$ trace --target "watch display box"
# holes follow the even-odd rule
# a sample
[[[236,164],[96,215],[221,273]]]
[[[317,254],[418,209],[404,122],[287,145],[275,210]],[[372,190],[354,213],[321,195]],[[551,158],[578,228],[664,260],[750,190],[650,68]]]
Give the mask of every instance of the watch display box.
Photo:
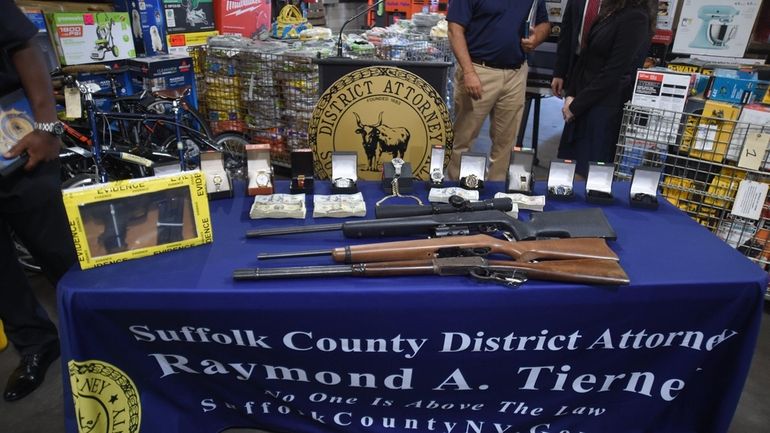
[[[590,162],[588,174],[586,181],[586,185],[585,194],[587,202],[597,204],[611,204],[614,200],[612,193],[612,185],[614,173],[614,164],[609,164],[602,162]]]
[[[659,205],[657,198],[657,190],[662,174],[661,168],[640,166],[635,168],[633,174],[629,194],[629,202],[631,207],[651,209],[657,209]]]
[[[534,181],[533,169],[536,157],[534,150],[515,147],[511,153],[510,162],[507,173],[506,186],[506,192],[513,193],[519,193],[528,194],[533,191]]]
[[[311,149],[298,149],[292,151],[290,156],[291,166],[291,174],[290,193],[295,194],[304,193],[309,194],[313,192],[314,188],[314,177],[313,154]]]
[[[203,172],[196,170],[166,175],[117,181],[63,190],[63,199],[81,270],[211,242],[213,238],[206,189],[206,180]]]
[[[272,194],[274,190],[273,183],[273,176],[270,155],[270,144],[251,144],[245,146],[247,158],[248,181],[247,194],[251,196],[258,195],[268,195]]]
[[[381,184],[383,191],[387,194],[393,194],[393,181],[396,176],[397,169],[393,162],[400,162],[400,173],[398,176],[398,191],[401,193],[410,193],[414,191],[413,180],[414,182],[411,163],[396,158],[387,163],[383,164],[383,176]]]
[[[431,149],[430,163],[429,168],[429,182],[432,187],[440,187],[443,185],[445,176],[444,169],[444,163],[446,152],[443,146],[439,145],[434,145]]]
[[[209,200],[224,198],[229,198],[233,196],[232,182],[229,174],[224,166],[223,156],[221,151],[207,151],[200,154],[201,160],[201,171],[205,174],[206,182],[206,188]]]
[[[560,200],[569,200],[574,198],[574,178],[576,167],[575,161],[569,160],[557,160],[551,162],[549,169],[547,184],[547,197]]]
[[[485,153],[471,152],[466,152],[461,155],[459,178],[459,185],[463,188],[473,190],[483,190],[487,164],[487,156]]]
[[[357,174],[358,160],[358,154],[355,152],[333,152],[331,160],[332,164],[332,172],[331,190],[332,194],[348,194],[358,192],[357,183],[358,178]]]

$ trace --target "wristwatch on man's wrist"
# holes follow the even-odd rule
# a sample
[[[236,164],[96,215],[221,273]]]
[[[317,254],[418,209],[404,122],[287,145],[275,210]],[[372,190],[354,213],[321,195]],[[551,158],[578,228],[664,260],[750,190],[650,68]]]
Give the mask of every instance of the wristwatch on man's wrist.
[[[64,132],[64,128],[62,122],[57,121],[55,122],[34,122],[34,129],[37,130],[49,133],[57,137],[61,137]]]

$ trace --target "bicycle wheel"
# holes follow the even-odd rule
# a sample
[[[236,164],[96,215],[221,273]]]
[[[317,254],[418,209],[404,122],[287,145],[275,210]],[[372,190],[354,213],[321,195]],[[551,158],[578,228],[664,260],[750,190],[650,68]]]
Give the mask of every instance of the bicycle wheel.
[[[200,113],[187,103],[186,107],[179,107],[182,111],[182,124],[187,127],[200,132],[203,135],[209,138],[214,137],[209,124]],[[152,113],[172,116],[173,114],[171,101],[156,99],[146,104],[146,109]],[[164,130],[174,134],[173,125],[168,125]]]
[[[231,132],[217,135],[214,139],[215,145],[222,151],[226,170],[230,173],[231,177],[239,179],[246,179],[246,175],[247,163],[245,147],[250,141],[240,134]]]

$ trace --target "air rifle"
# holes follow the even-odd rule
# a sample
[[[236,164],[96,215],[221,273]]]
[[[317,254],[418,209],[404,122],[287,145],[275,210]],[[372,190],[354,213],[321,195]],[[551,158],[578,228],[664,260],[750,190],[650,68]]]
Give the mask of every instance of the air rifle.
[[[285,279],[313,277],[354,276],[377,277],[428,275],[468,275],[478,280],[499,283],[515,287],[530,279],[606,285],[620,285],[629,283],[628,277],[617,261],[596,259],[554,260],[535,263],[486,259],[482,257],[451,257],[425,260],[383,262],[340,265],[270,268],[251,268],[234,270],[233,277],[236,281],[252,280]]]
[[[531,240],[541,238],[570,238],[595,237],[615,240],[616,234],[600,208],[587,208],[578,210],[562,211],[552,211],[533,214],[529,221],[520,221],[499,210],[486,210],[470,212],[459,212],[422,216],[355,221],[350,221],[338,224],[326,224],[296,227],[259,229],[247,231],[246,238],[252,238],[279,235],[341,230],[344,236],[350,238],[405,236],[427,236],[436,237],[501,232],[517,240]]]
[[[593,258],[618,261],[618,256],[608,246],[604,239],[594,238],[555,239],[512,242],[484,234],[466,236],[451,236],[438,238],[344,246],[328,250],[319,250],[284,253],[263,253],[258,255],[257,259],[268,259],[330,255],[335,262],[346,263],[378,262],[404,260],[421,260],[448,257],[488,256],[492,254],[504,255],[517,262],[528,262],[546,260],[575,259]]]

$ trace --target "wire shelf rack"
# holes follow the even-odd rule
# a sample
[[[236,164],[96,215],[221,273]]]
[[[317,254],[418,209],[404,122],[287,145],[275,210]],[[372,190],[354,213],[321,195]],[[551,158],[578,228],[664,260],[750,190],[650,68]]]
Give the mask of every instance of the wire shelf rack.
[[[615,177],[619,180],[631,180],[634,168],[641,166],[658,167],[663,171],[659,190],[666,199],[766,270],[770,270],[770,200],[765,201],[760,218],[756,220],[736,216],[731,213],[740,183],[747,180],[770,184],[770,163],[766,141],[763,148],[756,147],[754,138],[770,134],[770,124],[761,125],[737,121],[741,107],[705,101],[693,114],[627,105],[624,112],[615,160],[616,170]]]

